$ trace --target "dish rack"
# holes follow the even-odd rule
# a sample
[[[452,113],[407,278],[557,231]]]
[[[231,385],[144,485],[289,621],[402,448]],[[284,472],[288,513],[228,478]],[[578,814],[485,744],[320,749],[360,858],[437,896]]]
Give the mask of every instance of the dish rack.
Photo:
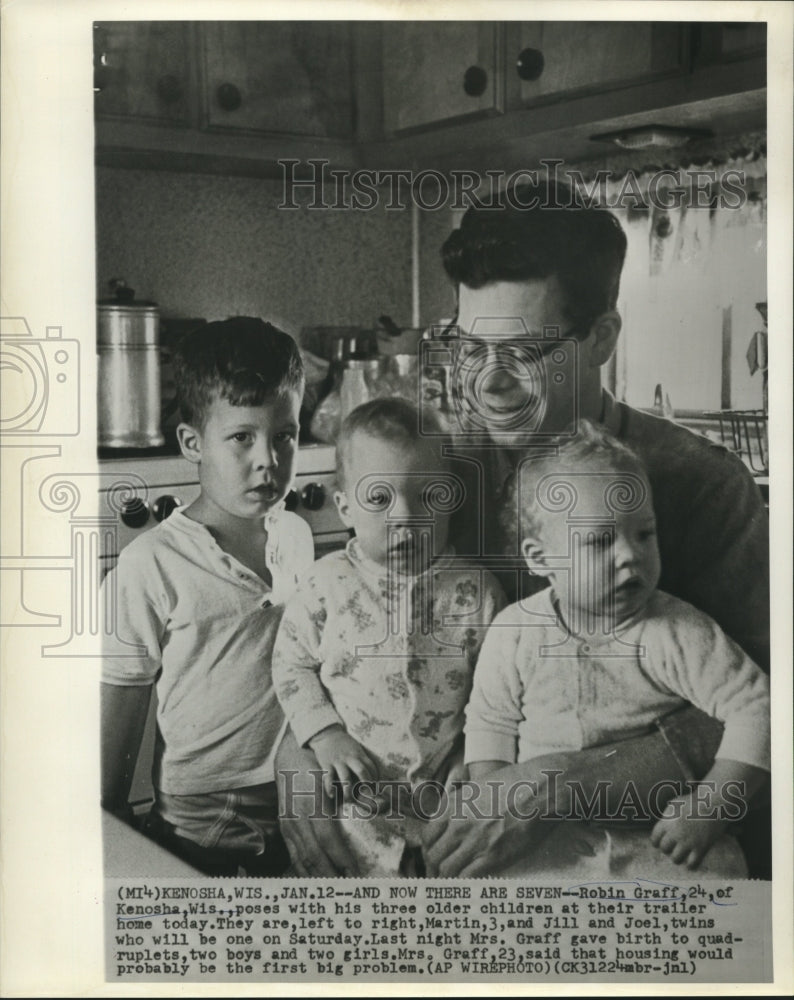
[[[704,416],[718,421],[722,442],[747,463],[755,475],[768,475],[769,469],[768,440],[768,418],[766,412],[760,410],[727,410],[707,411]]]

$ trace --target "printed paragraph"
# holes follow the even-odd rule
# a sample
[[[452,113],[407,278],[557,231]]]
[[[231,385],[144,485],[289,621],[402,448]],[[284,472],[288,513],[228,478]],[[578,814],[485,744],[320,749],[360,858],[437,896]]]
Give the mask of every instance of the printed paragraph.
[[[158,883],[107,880],[106,939],[107,979],[121,981],[257,981],[266,976],[288,981],[319,982],[350,976],[372,981],[448,981],[548,979],[602,981],[762,982],[771,979],[770,884],[760,882],[669,884],[644,879],[562,886],[495,880],[463,882],[361,880],[309,881],[217,879]]]

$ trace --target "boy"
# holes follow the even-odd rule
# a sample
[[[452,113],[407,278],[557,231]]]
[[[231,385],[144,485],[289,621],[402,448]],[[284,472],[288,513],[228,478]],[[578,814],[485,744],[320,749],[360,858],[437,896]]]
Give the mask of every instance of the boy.
[[[723,721],[726,727],[713,765],[702,781],[716,783],[706,809],[696,793],[671,801],[652,830],[651,842],[678,863],[695,869],[726,828],[726,819],[739,814],[765,781],[770,764],[768,678],[712,619],[683,601],[657,590],[660,566],[650,485],[641,462],[627,447],[588,421],[581,421],[577,436],[559,447],[558,454],[523,461],[513,488],[522,530],[521,550],[532,572],[549,577],[552,587],[505,609],[489,629],[478,662],[471,701],[467,709],[465,758],[475,782],[505,766],[561,750],[576,750],[634,736],[689,701]]]
[[[310,746],[317,757],[329,795],[335,779],[345,787],[348,806],[341,824],[357,865],[354,874],[387,876],[422,871],[415,850],[420,842],[418,815],[430,801],[421,795],[422,783],[443,781],[462,723],[475,660],[485,628],[504,601],[492,574],[455,561],[447,543],[449,515],[462,498],[434,440],[419,436],[417,408],[402,399],[376,399],[355,409],[344,422],[337,445],[338,490],[334,497],[343,522],[356,532],[344,551],[321,558],[287,605],[275,647],[273,673],[277,693],[299,744]],[[356,779],[375,783],[380,798],[370,798],[368,808],[350,801]],[[395,804],[392,792],[401,787],[411,801]]]
[[[256,318],[238,317],[208,324],[182,340],[175,361],[175,374],[183,421],[176,431],[183,456],[198,468],[200,497],[127,546],[105,587],[115,586],[119,638],[108,641],[102,671],[102,795],[105,808],[124,812],[153,684],[158,688],[157,735],[153,773],[155,792],[152,827],[171,849],[208,874],[280,874],[288,859],[278,828],[272,756],[284,724],[269,676],[272,649],[284,602],[313,560],[312,534],[303,520],[282,508],[294,474],[304,374],[297,346],[288,335]],[[130,642],[143,648],[139,655],[130,651]]]

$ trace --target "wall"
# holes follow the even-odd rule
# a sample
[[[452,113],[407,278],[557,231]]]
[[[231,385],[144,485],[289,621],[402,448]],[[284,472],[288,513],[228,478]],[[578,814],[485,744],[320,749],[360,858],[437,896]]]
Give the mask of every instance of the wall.
[[[164,315],[215,319],[237,314],[260,315],[296,336],[304,325],[374,325],[379,314],[391,314],[402,326],[411,323],[411,228],[409,211],[285,210],[276,208],[282,199],[280,181],[99,167],[96,172],[97,226],[97,296],[108,296],[108,279],[123,276],[141,298],[157,301]]]
[[[435,211],[423,211],[420,216],[420,314],[423,324],[429,325],[454,316],[456,309],[454,287],[444,271],[441,261],[441,247],[451,231],[459,225],[461,213],[454,213],[449,207],[445,206]]]
[[[765,134],[757,133],[708,141],[684,150],[665,150],[658,164],[639,166],[658,153],[617,154],[577,165],[588,182],[602,169],[610,177],[606,193],[613,198],[623,187],[625,176],[631,171],[644,195],[650,179],[660,168],[677,168],[686,182],[688,168],[714,171],[720,177],[728,168],[741,171],[747,201],[741,206],[672,211],[664,221],[657,212],[634,213],[621,209],[614,210],[627,234],[629,245],[618,306],[624,322],[614,362],[604,369],[605,382],[620,397],[639,407],[653,407],[655,385],[661,384],[675,410],[756,409],[763,406],[763,380],[760,372],[751,375],[746,355],[753,332],[765,329],[755,303],[767,301],[766,186]],[[440,265],[439,247],[452,227],[460,223],[460,214],[447,209],[422,215],[421,254],[422,265],[421,298],[423,322],[454,312],[454,295]],[[657,236],[662,220],[669,224],[664,239]]]
[[[639,407],[653,406],[655,386],[660,383],[674,410],[722,409],[760,409],[763,405],[763,380],[760,373],[751,374],[746,355],[754,331],[764,330],[764,322],[755,304],[767,301],[766,234],[766,197],[755,197],[740,208],[722,207],[633,215],[617,212],[627,234],[629,245],[618,307],[625,322],[617,353],[617,394]],[[658,222],[664,222],[664,238],[658,237]]]
[[[97,168],[97,276],[99,297],[107,296],[107,279],[123,275],[142,297],[157,300],[164,315],[220,318],[233,314],[262,315],[297,336],[304,325],[374,325],[379,315],[389,313],[400,326],[411,324],[411,211],[387,211],[381,206],[370,211],[277,209],[282,197],[278,180]],[[754,304],[766,300],[765,189],[762,198],[738,211],[692,212],[670,236],[659,256],[651,238],[652,216],[620,216],[631,241],[619,302],[624,321],[614,376],[607,375],[620,396],[637,406],[652,406],[654,385],[661,382],[675,409],[762,406],[762,377],[750,375],[744,353],[754,330],[764,328]],[[441,267],[440,246],[459,218],[446,207],[420,215],[419,265],[420,323],[427,326],[454,314],[454,292]],[[756,163],[756,185],[763,185],[766,161]]]

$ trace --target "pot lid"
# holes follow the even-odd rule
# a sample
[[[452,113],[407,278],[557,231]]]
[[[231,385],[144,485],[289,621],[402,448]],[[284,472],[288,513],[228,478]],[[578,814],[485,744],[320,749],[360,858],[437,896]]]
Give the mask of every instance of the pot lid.
[[[114,294],[114,298],[100,299],[97,304],[101,307],[120,307],[136,309],[157,309],[157,303],[153,301],[134,300],[135,290],[127,285],[126,281],[122,278],[114,278],[109,281],[109,286]]]

